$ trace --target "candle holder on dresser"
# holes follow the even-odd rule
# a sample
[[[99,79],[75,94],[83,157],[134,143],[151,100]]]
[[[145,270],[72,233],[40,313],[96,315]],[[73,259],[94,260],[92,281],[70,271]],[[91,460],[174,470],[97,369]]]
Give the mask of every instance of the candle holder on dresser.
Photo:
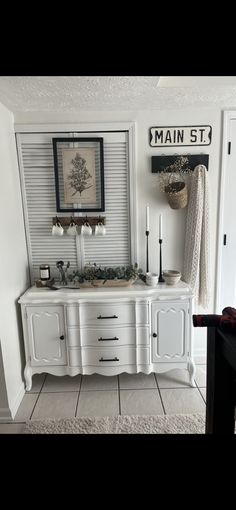
[[[149,231],[149,205],[147,205],[146,208],[146,271],[148,274],[149,270],[149,249],[148,245]]]
[[[160,252],[160,258],[159,275],[158,282],[160,283],[165,282],[165,281],[162,275],[162,241],[164,240],[160,239],[159,238]]]
[[[159,217],[159,236],[160,254],[159,258],[160,262],[159,273],[159,277],[158,282],[161,283],[165,281],[163,278],[162,273],[162,240],[163,242],[162,235],[163,237],[162,228],[162,214],[160,214]]]
[[[146,230],[146,271],[148,274],[149,270],[149,251],[148,242],[149,236],[149,232],[150,231]]]

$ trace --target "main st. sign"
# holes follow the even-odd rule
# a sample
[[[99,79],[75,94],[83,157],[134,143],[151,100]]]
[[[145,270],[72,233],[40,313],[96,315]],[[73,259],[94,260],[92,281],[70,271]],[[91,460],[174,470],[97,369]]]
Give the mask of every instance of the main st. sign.
[[[150,127],[150,146],[154,147],[181,146],[185,146],[210,145],[211,142],[212,130],[211,126],[208,125],[204,126],[182,126]]]

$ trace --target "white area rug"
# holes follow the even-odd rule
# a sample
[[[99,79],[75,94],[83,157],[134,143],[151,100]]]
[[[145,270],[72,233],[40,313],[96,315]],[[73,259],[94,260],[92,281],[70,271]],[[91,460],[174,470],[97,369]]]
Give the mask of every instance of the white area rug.
[[[110,417],[85,417],[75,418],[53,419],[38,420],[26,421],[25,434],[205,434],[205,414],[180,414],[178,415],[168,415],[164,416],[154,415],[146,415],[142,416],[138,415],[129,416],[129,415]]]

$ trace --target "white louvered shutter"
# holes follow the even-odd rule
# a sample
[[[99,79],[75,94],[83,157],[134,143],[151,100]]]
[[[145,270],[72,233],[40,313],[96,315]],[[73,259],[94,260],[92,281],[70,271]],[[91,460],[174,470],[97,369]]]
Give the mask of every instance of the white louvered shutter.
[[[27,237],[32,283],[39,277],[39,265],[45,263],[50,264],[52,276],[58,276],[56,265],[56,260],[70,261],[72,270],[81,267],[81,263],[95,263],[104,266],[116,266],[129,264],[131,259],[130,250],[129,193],[128,141],[128,132],[121,132],[57,133],[18,133],[17,142],[22,181],[22,189],[26,223]],[[54,137],[61,137],[103,137],[104,147],[104,175],[105,197],[105,211],[101,213],[87,213],[87,217],[101,214],[106,217],[106,236],[98,236],[84,237],[80,244],[81,250],[77,250],[76,237],[68,236],[65,229],[64,235],[60,237],[52,236],[52,218],[57,215],[70,217],[71,213],[56,212],[56,198],[52,141]],[[86,217],[86,212],[81,215]]]

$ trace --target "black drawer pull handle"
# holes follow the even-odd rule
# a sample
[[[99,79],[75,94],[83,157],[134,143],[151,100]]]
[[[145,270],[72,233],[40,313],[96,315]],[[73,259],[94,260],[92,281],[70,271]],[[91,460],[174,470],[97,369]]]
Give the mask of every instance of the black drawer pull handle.
[[[120,360],[116,357],[112,359],[109,359],[105,358],[105,360],[102,356],[99,360],[99,362],[115,361],[119,361]]]
[[[108,341],[119,340],[119,338],[118,337],[108,338],[104,338],[100,337],[99,339],[98,337],[98,341]]]
[[[99,319],[111,319],[118,318],[118,316],[117,315],[109,316],[102,316],[100,315],[96,318]]]
[[[61,335],[60,338],[60,340],[64,340],[64,335]]]

